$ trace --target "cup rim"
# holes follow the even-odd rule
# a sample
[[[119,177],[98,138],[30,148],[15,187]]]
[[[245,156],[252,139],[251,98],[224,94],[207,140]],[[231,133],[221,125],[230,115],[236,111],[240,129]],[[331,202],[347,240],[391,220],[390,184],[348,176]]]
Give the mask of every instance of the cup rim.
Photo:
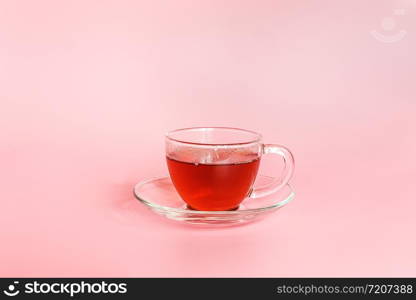
[[[204,127],[203,125],[199,127],[193,127],[181,128],[169,131],[165,135],[166,139],[176,142],[186,144],[192,145],[211,146],[231,146],[246,145],[261,142],[262,138],[261,134],[254,131],[240,128],[233,127],[211,126]],[[204,143],[190,142],[185,140],[174,138],[170,136],[171,134],[183,131],[202,130],[202,129],[225,130],[229,130],[240,131],[252,134],[256,137],[255,138],[246,142],[228,143]]]

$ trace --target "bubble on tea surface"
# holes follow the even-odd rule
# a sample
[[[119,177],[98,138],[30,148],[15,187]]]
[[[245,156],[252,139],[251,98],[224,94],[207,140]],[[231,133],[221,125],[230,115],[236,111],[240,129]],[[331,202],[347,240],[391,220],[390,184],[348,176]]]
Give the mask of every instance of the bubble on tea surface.
[[[234,163],[233,156],[234,150],[230,149],[228,149],[214,148],[212,152],[211,150],[211,163],[216,164],[227,164]]]

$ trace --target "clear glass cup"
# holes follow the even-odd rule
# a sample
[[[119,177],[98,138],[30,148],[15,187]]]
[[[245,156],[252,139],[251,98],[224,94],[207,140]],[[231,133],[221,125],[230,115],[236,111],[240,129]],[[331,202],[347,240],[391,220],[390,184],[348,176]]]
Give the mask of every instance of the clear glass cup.
[[[178,193],[191,209],[207,211],[220,211],[235,210],[246,197],[257,198],[267,196],[276,192],[288,183],[294,171],[294,161],[293,156],[289,150],[283,146],[272,144],[263,144],[261,135],[255,132],[243,129],[223,127],[195,127],[191,128],[179,129],[169,132],[166,136],[166,156],[170,177]],[[283,158],[285,167],[282,173],[267,185],[256,188],[252,188],[259,168],[261,158],[263,154],[277,154]]]

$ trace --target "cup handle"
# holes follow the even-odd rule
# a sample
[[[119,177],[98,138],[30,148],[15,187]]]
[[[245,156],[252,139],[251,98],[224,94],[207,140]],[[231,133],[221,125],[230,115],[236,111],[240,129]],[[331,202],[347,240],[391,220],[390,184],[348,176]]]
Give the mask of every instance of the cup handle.
[[[262,150],[263,154],[275,154],[279,155],[283,158],[285,166],[283,172],[282,176],[280,178],[276,178],[270,183],[264,186],[259,187],[252,190],[250,194],[250,198],[258,198],[262,197],[267,196],[276,192],[288,183],[291,178],[293,174],[294,168],[294,158],[291,152],[285,147],[280,145],[268,144],[264,144]]]

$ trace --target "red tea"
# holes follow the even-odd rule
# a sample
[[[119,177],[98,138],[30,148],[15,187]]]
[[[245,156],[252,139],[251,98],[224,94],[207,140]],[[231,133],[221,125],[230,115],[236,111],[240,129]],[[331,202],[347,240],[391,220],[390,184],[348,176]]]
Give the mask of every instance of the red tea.
[[[223,211],[236,209],[244,198],[248,196],[256,177],[260,162],[260,158],[255,159],[248,162],[225,164],[209,164],[181,162],[167,157],[167,163],[171,179],[178,193],[190,208],[197,210],[216,211]]]

